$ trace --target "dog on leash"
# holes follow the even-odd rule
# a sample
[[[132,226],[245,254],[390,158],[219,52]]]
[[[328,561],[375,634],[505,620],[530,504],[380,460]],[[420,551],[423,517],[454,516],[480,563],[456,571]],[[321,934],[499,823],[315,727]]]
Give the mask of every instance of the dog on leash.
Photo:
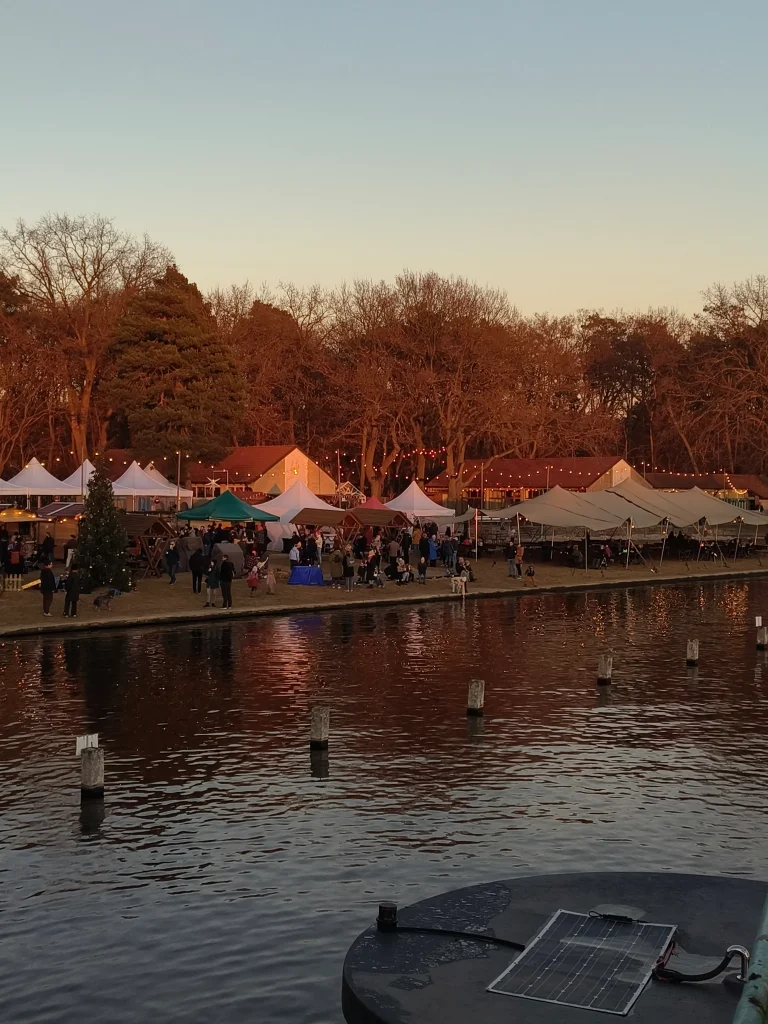
[[[113,591],[108,591],[107,593],[96,597],[93,602],[94,607],[100,612],[103,610],[110,611],[113,597]]]

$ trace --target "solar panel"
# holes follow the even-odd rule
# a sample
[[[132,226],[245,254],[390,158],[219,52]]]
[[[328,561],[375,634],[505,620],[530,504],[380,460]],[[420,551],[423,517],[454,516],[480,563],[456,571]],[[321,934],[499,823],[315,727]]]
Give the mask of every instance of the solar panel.
[[[506,970],[488,986],[488,991],[523,998],[626,1016],[644,988],[658,959],[667,948],[676,930],[676,926],[645,923],[558,910]]]

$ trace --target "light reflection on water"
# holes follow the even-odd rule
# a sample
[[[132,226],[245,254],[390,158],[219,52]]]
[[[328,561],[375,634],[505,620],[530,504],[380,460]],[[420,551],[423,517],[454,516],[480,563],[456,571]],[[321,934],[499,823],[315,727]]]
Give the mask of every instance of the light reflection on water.
[[[111,1021],[339,1021],[340,967],[347,947],[384,897],[407,903],[447,888],[512,874],[544,870],[648,868],[768,876],[766,764],[768,655],[755,651],[754,615],[768,612],[768,584],[755,582],[439,604],[215,625],[9,642],[0,649],[0,888],[4,938],[0,972],[5,1018],[19,1023],[79,1020],[84,1010]],[[97,730],[108,760],[105,808],[80,808],[74,736]],[[329,758],[309,758],[308,708],[319,700],[332,707]],[[466,684],[473,675],[486,678],[486,718],[466,720]],[[597,657],[610,649],[614,655],[614,685],[608,693],[594,686]],[[685,669],[685,640],[701,639],[700,667]]]

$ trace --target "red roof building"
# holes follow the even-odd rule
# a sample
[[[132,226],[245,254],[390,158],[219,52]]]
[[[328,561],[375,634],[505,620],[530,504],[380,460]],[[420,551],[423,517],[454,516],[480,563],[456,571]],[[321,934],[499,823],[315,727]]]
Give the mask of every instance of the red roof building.
[[[499,458],[482,468],[488,460],[472,460],[465,465],[465,483],[461,496],[471,504],[480,503],[482,486],[482,508],[502,507],[516,500],[523,500],[557,485],[573,491],[599,490],[614,486],[627,479],[633,479],[643,484],[643,477],[621,457],[580,457],[517,459]],[[426,491],[434,500],[444,503],[448,496],[448,474],[444,471],[426,484]]]

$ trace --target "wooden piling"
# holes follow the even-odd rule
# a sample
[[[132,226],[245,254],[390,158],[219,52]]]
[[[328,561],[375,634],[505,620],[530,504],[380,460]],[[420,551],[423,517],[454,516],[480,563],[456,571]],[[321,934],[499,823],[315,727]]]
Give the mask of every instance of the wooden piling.
[[[104,795],[104,748],[98,747],[87,747],[81,751],[81,800],[102,799]]]
[[[698,664],[699,656],[699,640],[690,640],[687,642],[686,663],[689,666],[695,666]]]
[[[311,709],[310,728],[310,750],[324,750],[328,748],[329,738],[329,728],[330,712],[327,707],[316,706]]]
[[[597,679],[598,684],[604,685],[611,684],[612,678],[612,664],[613,660],[612,655],[601,655],[598,662]]]
[[[758,650],[764,650],[768,648],[768,627],[762,626],[757,631],[757,643],[756,645]]]
[[[482,716],[484,713],[484,694],[485,682],[481,679],[472,679],[469,683],[467,705],[467,714],[471,716]]]

